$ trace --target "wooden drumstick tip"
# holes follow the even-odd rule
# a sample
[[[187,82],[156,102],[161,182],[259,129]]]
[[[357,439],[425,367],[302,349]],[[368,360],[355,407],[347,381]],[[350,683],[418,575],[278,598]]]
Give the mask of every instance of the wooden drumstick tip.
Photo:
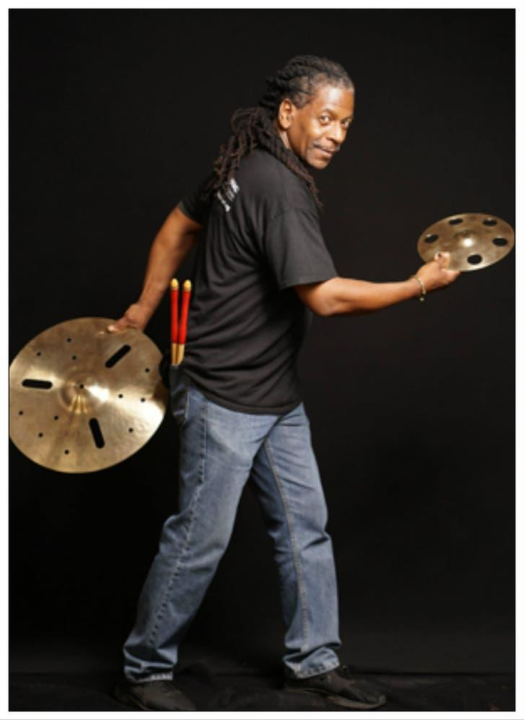
[[[178,355],[178,344],[176,343],[172,343],[171,346],[171,364],[173,365],[177,365],[178,363],[178,359],[177,361]]]
[[[179,283],[177,279],[175,278],[174,277],[171,281],[171,289],[174,290],[178,290],[179,288]]]
[[[186,292],[190,292],[192,289],[192,284],[190,280],[186,280],[183,284],[183,290]]]

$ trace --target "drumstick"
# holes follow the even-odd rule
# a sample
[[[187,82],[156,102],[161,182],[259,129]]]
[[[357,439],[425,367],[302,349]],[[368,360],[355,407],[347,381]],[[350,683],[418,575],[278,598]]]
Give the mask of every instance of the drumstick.
[[[179,285],[178,280],[175,278],[171,280],[171,363],[176,366],[177,362],[178,348],[178,335],[179,331],[178,322],[178,307]]]
[[[191,281],[187,280],[183,283],[182,302],[182,306],[178,342],[178,349],[177,364],[179,364],[183,361],[187,334],[188,319],[189,305],[192,287]]]

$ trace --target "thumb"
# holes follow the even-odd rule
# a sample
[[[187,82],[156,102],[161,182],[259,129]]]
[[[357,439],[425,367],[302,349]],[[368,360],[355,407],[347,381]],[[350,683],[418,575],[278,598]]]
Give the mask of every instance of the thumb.
[[[441,251],[437,252],[434,258],[439,264],[443,269],[448,267],[450,262],[451,257],[449,252],[439,252]]]
[[[121,318],[121,319],[107,326],[106,331],[107,329],[107,332],[113,333],[121,331],[125,329],[128,325],[126,318]]]

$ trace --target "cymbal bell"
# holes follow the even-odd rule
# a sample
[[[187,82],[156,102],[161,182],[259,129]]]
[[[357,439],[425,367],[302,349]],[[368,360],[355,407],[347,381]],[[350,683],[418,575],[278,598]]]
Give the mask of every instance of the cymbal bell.
[[[12,441],[22,453],[39,465],[63,473],[84,473],[96,471],[118,464],[138,451],[156,432],[166,413],[168,393],[161,380],[159,372],[161,353],[154,343],[141,331],[130,329],[110,334],[106,329],[114,320],[93,317],[74,319],[54,326],[39,334],[24,347],[12,362],[10,369],[10,433]]]
[[[515,241],[513,228],[503,220],[492,215],[477,213],[466,213],[449,216],[426,228],[418,240],[417,249],[424,262],[432,261],[437,252],[450,252],[450,259],[448,269],[462,272],[482,269],[503,259],[513,249]]]

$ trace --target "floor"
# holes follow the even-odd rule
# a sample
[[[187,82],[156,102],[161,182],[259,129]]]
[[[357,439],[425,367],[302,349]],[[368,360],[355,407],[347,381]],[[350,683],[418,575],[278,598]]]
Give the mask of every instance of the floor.
[[[121,649],[118,643],[75,638],[41,641],[32,638],[25,642],[11,638],[9,711],[79,711],[131,711],[112,697],[113,688],[121,678]],[[212,711],[234,710],[245,711],[348,711],[318,696],[289,693],[281,689],[280,655],[270,642],[267,647],[234,643],[228,648],[194,638],[184,644],[178,672],[175,677],[177,685],[189,696],[199,710]],[[354,668],[355,674],[375,683],[387,695],[388,701],[381,711],[513,711],[515,707],[515,690],[514,673],[494,664],[490,673],[478,668],[486,667],[472,664],[461,669],[456,658],[439,656],[439,664],[435,659],[436,645],[426,661],[415,645],[404,640],[411,664],[400,654],[394,664],[393,649],[389,648],[389,664],[375,652],[374,665],[365,662],[364,642],[361,649],[356,635],[352,645],[359,650],[360,664]],[[387,648],[383,637],[381,643],[373,643],[386,653]]]
[[[371,680],[386,693],[388,700],[382,711],[514,711],[514,680],[512,676],[460,675],[404,675],[365,675],[366,679]],[[279,674],[269,675],[246,674],[228,675],[213,673],[204,662],[184,667],[176,677],[177,684],[194,702],[198,710],[216,711],[231,710],[295,711],[306,710],[340,711],[347,710],[315,696],[293,694],[281,690]],[[131,709],[112,698],[112,689],[120,677],[118,673],[93,674],[41,673],[12,673],[10,682],[9,711],[127,711]]]

